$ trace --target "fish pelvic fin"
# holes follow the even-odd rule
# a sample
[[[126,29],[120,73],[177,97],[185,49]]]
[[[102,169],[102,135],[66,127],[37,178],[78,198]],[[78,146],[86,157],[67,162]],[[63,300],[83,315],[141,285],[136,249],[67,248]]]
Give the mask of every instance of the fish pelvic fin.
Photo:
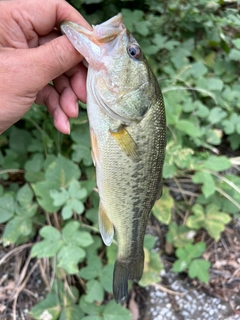
[[[136,143],[125,127],[122,126],[118,128],[118,129],[116,132],[111,130],[110,131],[111,136],[114,138],[120,147],[128,157],[135,161],[139,159],[139,149]]]
[[[112,242],[114,234],[114,229],[113,224],[108,217],[106,212],[101,202],[100,202],[98,214],[99,226],[100,232],[105,245],[110,246]]]
[[[113,280],[113,293],[116,303],[120,303],[122,302],[127,298],[128,294],[128,280],[132,280],[136,282],[137,282],[141,279],[143,271],[144,265],[144,255],[142,252],[142,255],[133,262],[132,261],[128,262],[123,262],[119,260],[116,260],[114,267]]]

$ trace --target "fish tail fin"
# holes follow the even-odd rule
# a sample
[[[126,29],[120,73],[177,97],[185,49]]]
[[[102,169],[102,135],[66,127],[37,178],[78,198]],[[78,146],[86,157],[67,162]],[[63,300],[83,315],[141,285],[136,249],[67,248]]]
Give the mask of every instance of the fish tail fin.
[[[127,263],[122,261],[116,260],[114,268],[113,281],[113,292],[114,298],[117,303],[122,302],[127,298],[128,294],[128,280],[132,280],[137,282],[141,279],[143,271],[144,263],[144,257],[143,253],[140,257],[133,262],[131,261]]]

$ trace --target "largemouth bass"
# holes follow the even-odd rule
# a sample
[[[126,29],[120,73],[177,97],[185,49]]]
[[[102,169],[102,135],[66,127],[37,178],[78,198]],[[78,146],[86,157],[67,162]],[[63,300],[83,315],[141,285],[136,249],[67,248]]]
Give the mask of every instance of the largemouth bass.
[[[112,243],[115,230],[118,243],[118,252],[114,268],[113,283],[113,293],[116,302],[122,302],[128,295],[128,280],[139,281],[143,273],[144,261],[143,241],[148,218],[154,203],[161,195],[161,180],[164,158],[166,133],[165,112],[163,98],[157,80],[149,66],[145,57],[138,43],[125,27],[122,20],[122,14],[118,15],[99,25],[93,26],[92,32],[71,21],[64,21],[61,25],[62,32],[66,35],[73,45],[83,56],[89,65],[87,79],[87,109],[90,127],[92,154],[93,160],[96,167],[96,176],[100,199],[99,212],[99,227],[103,241],[108,246]]]

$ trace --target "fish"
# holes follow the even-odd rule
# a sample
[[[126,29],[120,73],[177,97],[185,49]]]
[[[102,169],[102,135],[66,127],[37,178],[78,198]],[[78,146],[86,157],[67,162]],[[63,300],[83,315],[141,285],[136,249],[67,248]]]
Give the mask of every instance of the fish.
[[[116,233],[118,248],[113,274],[113,297],[118,304],[122,302],[128,297],[128,280],[139,281],[142,276],[144,265],[144,253],[143,244],[148,219],[155,201],[160,198],[162,187],[162,170],[164,162],[166,139],[166,130],[165,107],[161,91],[158,82],[145,57],[137,41],[124,25],[122,14],[119,14],[89,30],[71,21],[63,21],[60,26],[62,33],[66,35],[74,47],[85,59],[88,64],[87,81],[87,111],[89,120],[92,155],[93,161],[96,168],[96,179],[100,200],[98,214],[99,227],[102,238],[106,245],[110,246]]]

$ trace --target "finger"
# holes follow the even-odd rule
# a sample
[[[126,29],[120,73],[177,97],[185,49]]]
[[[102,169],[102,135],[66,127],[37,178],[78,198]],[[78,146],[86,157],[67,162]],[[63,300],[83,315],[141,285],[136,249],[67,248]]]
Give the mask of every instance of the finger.
[[[53,82],[56,89],[60,95],[60,105],[63,110],[68,117],[73,118],[77,117],[78,115],[78,105],[77,101],[78,99],[76,95],[73,91],[71,87],[70,82],[67,76],[63,75],[62,75],[57,78]]]
[[[60,105],[60,99],[59,94],[53,86],[49,85],[48,85],[42,89],[38,94],[35,102],[38,104],[42,105],[46,105],[47,108],[50,114],[53,116],[54,122],[55,127],[61,132],[65,134],[69,134],[70,132],[70,126],[69,121],[67,116],[61,108]]]
[[[90,30],[91,28],[87,21],[83,18],[81,14],[69,4],[65,1],[53,0],[41,0],[41,3],[36,3],[36,1],[28,0],[18,1],[17,7],[15,1],[11,1],[7,2],[5,6],[9,12],[11,16],[20,26],[22,30],[28,39],[29,32],[33,30],[40,36],[46,35],[52,31],[55,26],[58,30],[60,23],[64,20],[70,20],[80,24]]]
[[[48,83],[63,73],[72,68],[82,61],[83,57],[76,51],[69,41],[66,36],[61,36],[36,48],[28,49],[24,49],[16,53],[17,57],[16,61],[14,61],[15,64],[19,64],[19,69],[17,69],[18,73],[22,73],[23,66],[25,65],[24,72],[24,79],[28,79],[24,85],[26,85],[26,88],[30,88],[34,90],[39,91]]]
[[[86,83],[87,73],[87,69],[82,63],[79,64],[65,73],[70,79],[70,82],[72,89],[78,98],[78,99],[84,103],[86,103]]]
[[[62,35],[61,32],[58,31],[58,30],[54,30],[52,31],[48,34],[44,36],[39,36],[38,41],[38,45],[42,45]]]

